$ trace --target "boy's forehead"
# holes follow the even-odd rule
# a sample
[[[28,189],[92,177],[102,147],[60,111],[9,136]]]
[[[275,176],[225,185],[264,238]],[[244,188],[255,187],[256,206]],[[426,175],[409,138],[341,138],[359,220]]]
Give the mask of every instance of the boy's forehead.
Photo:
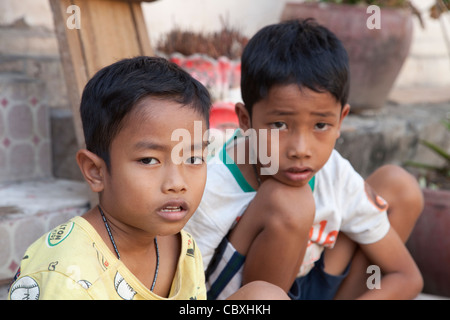
[[[130,112],[130,115],[134,116],[140,121],[144,121],[150,119],[154,119],[167,117],[171,113],[175,112],[176,113],[180,112],[180,115],[176,118],[186,117],[186,115],[190,115],[201,118],[206,118],[206,116],[201,114],[201,112],[195,108],[193,104],[185,104],[177,102],[175,98],[165,97],[152,96],[148,96],[143,98],[135,104]]]
[[[305,86],[302,86],[295,83],[289,84],[281,84],[272,86],[268,91],[268,92],[260,101],[262,102],[266,101],[277,102],[284,103],[282,102],[305,101],[327,101],[333,105],[338,104],[340,105],[339,101],[328,91],[313,90]]]
[[[132,111],[124,118],[121,124],[121,130],[117,133],[139,148],[145,147],[149,148],[158,149],[157,145],[162,146],[171,144],[171,140],[173,136],[188,135],[194,136],[197,132],[197,136],[203,136],[207,128],[206,118],[191,107],[183,105],[171,100],[155,99],[150,99],[136,105]]]

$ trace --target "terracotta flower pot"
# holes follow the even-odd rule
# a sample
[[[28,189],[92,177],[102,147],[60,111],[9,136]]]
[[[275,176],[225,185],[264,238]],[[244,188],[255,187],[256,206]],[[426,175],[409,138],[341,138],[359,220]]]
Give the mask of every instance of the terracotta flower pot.
[[[377,109],[382,108],[408,54],[411,42],[413,29],[412,18],[410,11],[406,9],[388,8],[381,8],[380,15],[380,28],[368,29],[367,24],[368,19],[372,16],[372,12],[367,13],[367,6],[320,3],[287,3],[281,16],[281,20],[304,18],[313,18],[336,34],[343,43],[349,55],[351,79],[349,102],[353,112],[360,112],[366,109]]]
[[[422,273],[424,280],[424,292],[444,296],[450,297],[450,194],[450,190],[436,190],[424,189],[425,207],[407,243],[408,248]]]

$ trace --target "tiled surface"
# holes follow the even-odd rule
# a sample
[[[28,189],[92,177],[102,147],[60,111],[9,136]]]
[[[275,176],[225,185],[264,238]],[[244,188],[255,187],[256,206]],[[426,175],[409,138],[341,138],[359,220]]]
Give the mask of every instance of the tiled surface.
[[[0,76],[0,182],[22,181],[30,179],[47,178],[51,176],[51,158],[48,110],[44,94],[44,87],[41,82],[27,78],[19,77],[8,77]]]
[[[89,208],[90,196],[86,183],[52,178],[50,123],[46,93],[48,88],[39,80],[13,73],[0,74],[0,283],[12,278],[16,272],[25,251],[29,245],[42,235],[61,223],[76,215],[81,215]]]
[[[28,246],[45,233],[74,216],[83,214],[89,207],[89,195],[86,183],[56,179],[42,180],[0,185],[0,282],[13,277]]]

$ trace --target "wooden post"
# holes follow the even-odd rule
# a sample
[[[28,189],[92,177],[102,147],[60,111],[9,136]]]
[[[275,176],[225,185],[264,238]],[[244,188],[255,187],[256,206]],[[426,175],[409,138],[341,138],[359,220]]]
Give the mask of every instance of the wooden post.
[[[101,68],[121,59],[141,55],[153,55],[142,12],[140,0],[49,0],[53,13],[56,36],[58,40],[60,55],[66,83],[69,101],[73,114],[75,132],[79,148],[84,148],[85,144],[79,108],[82,92],[87,81]],[[67,22],[73,13],[69,7],[73,5],[79,7],[79,28],[69,28],[73,26]],[[92,192],[90,204],[93,208],[98,202],[98,195]],[[150,3],[157,0],[142,0]]]
[[[84,139],[79,111],[80,100],[83,89],[88,80],[101,68],[123,58],[127,58],[140,55],[154,55],[150,44],[141,7],[141,1],[151,2],[156,0],[49,0],[53,13],[55,30],[59,45],[59,49],[67,87],[69,101],[72,109],[77,141],[80,148],[84,147]],[[69,7],[74,5],[79,8],[78,16],[80,23],[79,28],[70,28],[68,20],[72,14],[78,14]]]

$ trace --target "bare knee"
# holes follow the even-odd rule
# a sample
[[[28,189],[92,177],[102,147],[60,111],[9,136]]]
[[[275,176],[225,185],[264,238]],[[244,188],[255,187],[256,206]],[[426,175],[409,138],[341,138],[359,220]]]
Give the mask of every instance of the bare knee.
[[[422,191],[415,177],[399,166],[391,165],[385,165],[374,172],[366,181],[375,191],[389,203],[388,216],[391,224],[403,240],[406,241],[423,209],[424,205],[424,200]]]
[[[289,298],[285,291],[279,287],[270,283],[263,281],[254,281],[247,284],[242,287],[234,294],[226,300],[289,300]]]
[[[395,165],[385,165],[376,170],[366,181],[374,188],[376,192],[388,201],[390,207],[399,206],[411,208],[408,212],[411,214],[413,218],[417,218],[422,211],[424,204],[423,193],[415,177],[413,176],[404,169]]]
[[[305,189],[286,186],[275,180],[269,179],[264,182],[259,189],[255,197],[252,201],[234,229],[230,232],[229,239],[237,251],[244,255],[246,255],[254,240],[262,234],[274,236],[277,239],[290,239],[296,243],[303,241],[307,238],[314,219],[315,210],[314,199],[308,185]]]

